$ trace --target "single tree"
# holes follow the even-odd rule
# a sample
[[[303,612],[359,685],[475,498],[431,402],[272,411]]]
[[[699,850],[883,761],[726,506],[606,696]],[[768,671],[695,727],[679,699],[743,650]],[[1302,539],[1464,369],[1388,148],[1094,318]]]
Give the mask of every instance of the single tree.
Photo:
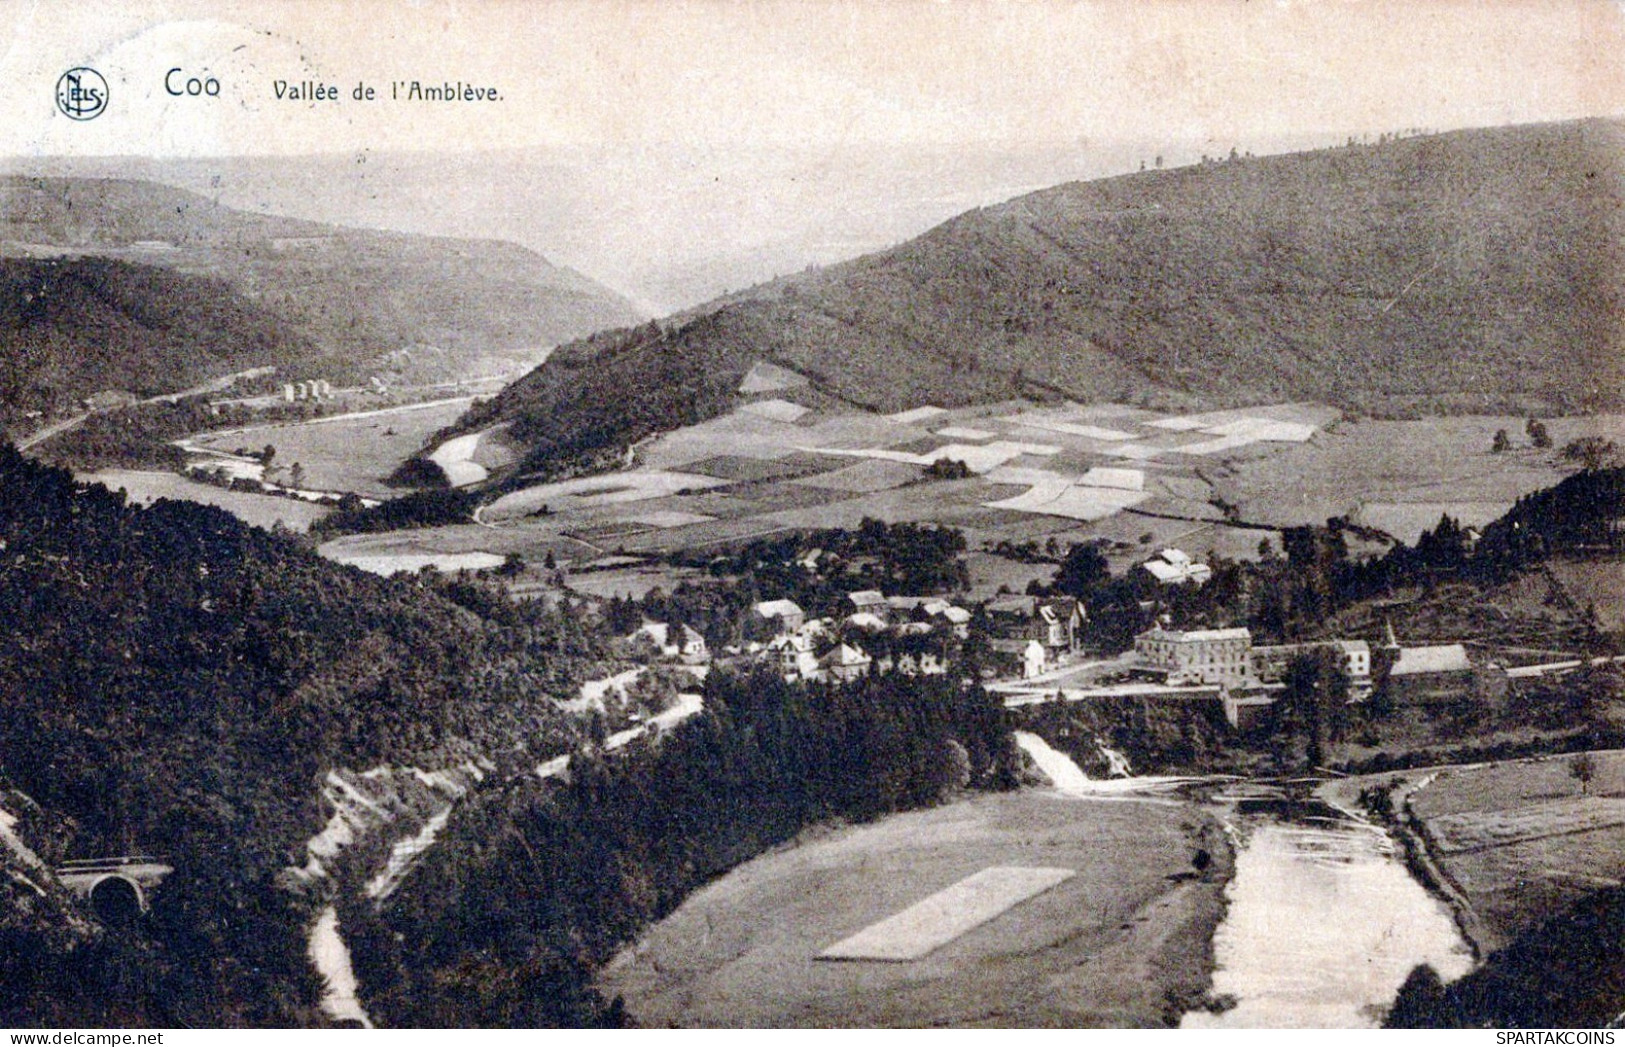
[[[1511,446],[1510,440],[1507,432],[1504,428],[1496,431],[1493,439],[1491,451],[1495,453],[1499,453],[1507,451]]]
[[[1097,585],[1109,580],[1110,571],[1107,559],[1097,546],[1091,543],[1073,545],[1055,576],[1054,585],[1057,591],[1069,596],[1081,598]]]
[[[1580,782],[1583,796],[1588,792],[1589,783],[1595,779],[1598,769],[1598,762],[1595,756],[1590,752],[1582,752],[1570,759],[1568,771],[1571,776]]]
[[[1545,424],[1536,418],[1529,418],[1526,423],[1526,432],[1533,446],[1538,449],[1549,449],[1554,445]]]

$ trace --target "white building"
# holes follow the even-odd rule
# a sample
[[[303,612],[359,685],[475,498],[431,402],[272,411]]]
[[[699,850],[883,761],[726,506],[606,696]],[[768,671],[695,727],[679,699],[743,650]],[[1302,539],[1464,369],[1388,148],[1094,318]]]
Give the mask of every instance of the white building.
[[[1228,685],[1241,684],[1250,674],[1249,654],[1251,645],[1250,632],[1245,628],[1180,631],[1165,629],[1159,626],[1135,637],[1135,650],[1149,667],[1167,672],[1170,676]]]
[[[786,599],[759,602],[755,608],[757,615],[764,619],[775,622],[781,633],[789,633],[800,629],[805,621],[805,613],[796,603]]]
[[[1194,562],[1190,556],[1180,549],[1170,548],[1161,551],[1156,558],[1147,561],[1141,566],[1162,585],[1181,584],[1202,584],[1212,576],[1211,568],[1205,563]]]

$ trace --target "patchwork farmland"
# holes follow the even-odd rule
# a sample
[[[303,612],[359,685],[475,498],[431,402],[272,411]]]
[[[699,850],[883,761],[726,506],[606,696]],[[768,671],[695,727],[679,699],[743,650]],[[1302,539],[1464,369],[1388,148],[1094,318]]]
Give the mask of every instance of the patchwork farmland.
[[[797,529],[857,526],[863,518],[950,525],[967,533],[974,597],[985,598],[1004,586],[1020,590],[1035,574],[985,551],[1002,543],[1103,541],[1118,570],[1167,544],[1201,557],[1251,558],[1272,529],[1344,516],[1409,542],[1447,511],[1469,525],[1483,525],[1527,492],[1549,485],[1573,469],[1552,452],[1523,447],[1492,454],[1491,437],[1498,427],[1521,432],[1520,419],[1486,417],[1356,422],[1321,404],[1291,403],[1194,414],[1172,414],[1119,404],[1005,402],[951,410],[927,406],[888,415],[799,404],[794,373],[763,364],[740,386],[741,406],[724,416],[640,443],[629,466],[613,473],[512,489],[479,511],[483,545],[464,531],[416,530],[400,537],[405,553],[515,552],[539,560],[547,549],[573,569],[611,554],[639,556],[746,540]],[[436,460],[501,463],[502,433],[489,432],[435,449]],[[1551,420],[1558,441],[1585,434],[1620,435],[1620,417]],[[589,588],[600,595],[611,580],[599,578]],[[459,466],[459,477],[485,471]]]

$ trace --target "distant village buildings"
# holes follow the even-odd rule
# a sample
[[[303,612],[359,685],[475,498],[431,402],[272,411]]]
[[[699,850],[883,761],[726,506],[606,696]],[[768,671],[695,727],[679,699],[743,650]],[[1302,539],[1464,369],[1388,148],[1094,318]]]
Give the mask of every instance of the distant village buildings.
[[[895,671],[915,675],[935,675],[947,672],[946,650],[932,650],[928,638],[935,632],[960,640],[967,636],[970,611],[935,597],[889,597],[876,590],[861,590],[847,594],[846,601],[852,612],[840,619],[808,618],[800,606],[786,599],[759,602],[754,609],[756,619],[771,626],[776,634],[758,649],[787,681],[849,682],[875,671]],[[868,647],[882,651],[878,658]]]
[[[1507,673],[1497,665],[1476,663],[1463,643],[1406,647],[1396,641],[1390,629],[1384,646],[1375,652],[1365,640],[1332,639],[1291,644],[1254,646],[1248,628],[1173,630],[1160,625],[1135,637],[1135,652],[1145,669],[1160,676],[1169,687],[1199,685],[1216,687],[1231,725],[1244,728],[1261,720],[1285,686],[1293,660],[1325,650],[1335,654],[1348,681],[1348,702],[1362,702],[1379,693],[1399,705],[1455,703],[1470,700],[1497,700],[1507,692]]]
[[[305,402],[309,401],[324,402],[333,399],[333,389],[329,382],[323,379],[310,380],[283,384],[283,398],[285,402]]]
[[[1050,652],[1076,653],[1080,648],[1079,635],[1087,617],[1079,601],[1069,597],[1046,599],[1028,595],[1008,595],[991,600],[986,606],[990,632],[997,638],[1017,640],[1036,640]]]
[[[1372,691],[1372,659],[1369,644],[1362,640],[1330,640],[1295,644],[1254,646],[1250,649],[1249,660],[1251,676],[1262,683],[1279,683],[1284,681],[1291,663],[1295,658],[1324,649],[1333,651],[1341,658],[1343,669],[1349,679],[1351,698],[1358,701],[1369,697]]]
[[[804,611],[792,601],[782,599],[757,603],[755,610],[758,617],[774,624],[781,633],[792,633],[800,629],[806,621]]]

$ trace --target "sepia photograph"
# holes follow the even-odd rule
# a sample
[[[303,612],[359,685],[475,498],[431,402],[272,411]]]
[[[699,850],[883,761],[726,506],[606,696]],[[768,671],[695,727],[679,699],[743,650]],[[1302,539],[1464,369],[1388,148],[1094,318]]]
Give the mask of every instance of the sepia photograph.
[[[1155,1029],[1202,1043],[1252,1029],[1564,1029],[1551,1043],[1611,1044],[1625,1014],[1625,11],[1619,0],[152,0],[0,4],[0,803],[0,1025],[16,1044],[189,1044],[188,1030],[842,1029]]]

